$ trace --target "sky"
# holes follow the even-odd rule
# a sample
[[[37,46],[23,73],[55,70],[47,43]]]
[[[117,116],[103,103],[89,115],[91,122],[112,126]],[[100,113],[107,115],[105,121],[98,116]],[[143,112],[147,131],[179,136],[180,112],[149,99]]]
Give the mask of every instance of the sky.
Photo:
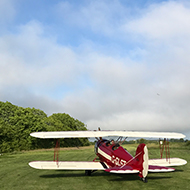
[[[126,130],[149,131],[170,131],[184,133],[190,140],[190,45],[190,2],[186,0],[170,0],[166,1],[158,0],[82,0],[78,1],[72,0],[43,0],[39,1],[27,0],[0,0],[0,101],[8,101],[15,105],[40,109],[44,111],[48,116],[54,113],[65,113],[85,123],[89,130],[95,130],[99,127],[103,130]]]

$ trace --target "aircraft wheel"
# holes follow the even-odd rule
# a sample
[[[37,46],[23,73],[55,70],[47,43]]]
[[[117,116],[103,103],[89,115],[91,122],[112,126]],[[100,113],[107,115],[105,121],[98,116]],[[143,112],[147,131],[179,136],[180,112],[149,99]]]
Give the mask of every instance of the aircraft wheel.
[[[147,181],[148,183],[147,178],[141,178],[141,180],[145,183],[147,183]]]
[[[87,176],[91,176],[91,170],[85,170],[85,175]]]

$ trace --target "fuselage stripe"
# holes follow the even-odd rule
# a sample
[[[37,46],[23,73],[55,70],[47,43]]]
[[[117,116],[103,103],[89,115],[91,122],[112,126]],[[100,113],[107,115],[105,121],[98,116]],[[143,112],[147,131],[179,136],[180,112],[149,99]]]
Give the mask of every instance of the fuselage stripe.
[[[99,148],[98,149],[98,153],[100,154],[107,159],[111,161],[111,156],[107,154]]]

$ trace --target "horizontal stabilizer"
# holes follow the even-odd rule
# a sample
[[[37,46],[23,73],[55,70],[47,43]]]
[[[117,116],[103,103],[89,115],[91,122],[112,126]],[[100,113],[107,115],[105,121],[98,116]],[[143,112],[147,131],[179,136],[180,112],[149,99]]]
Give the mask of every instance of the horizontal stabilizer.
[[[122,167],[114,167],[104,170],[111,173],[118,173],[123,174],[121,173],[125,174],[138,173],[139,173],[139,170],[135,170],[130,166],[123,166],[125,167],[121,166]]]
[[[160,159],[149,159],[148,163],[150,164],[148,165],[159,166],[179,166],[184,165],[188,162],[186,160],[178,158],[171,158],[165,159],[167,158],[164,158]]]
[[[55,138],[53,139],[60,138],[82,138],[99,137],[114,136],[129,137],[148,138],[171,138],[178,139],[183,138],[186,136],[180,133],[168,132],[146,132],[140,131],[142,132],[134,131],[53,131],[51,132],[36,132],[29,134],[32,136],[38,138],[44,138],[42,139],[51,138]]]
[[[34,161],[29,163],[30,166],[36,169],[56,170],[104,170],[104,168],[100,162],[93,162],[71,161],[38,161]]]
[[[161,166],[155,166],[149,165],[149,167],[148,171],[151,172],[172,172],[176,170],[173,168],[169,168]]]

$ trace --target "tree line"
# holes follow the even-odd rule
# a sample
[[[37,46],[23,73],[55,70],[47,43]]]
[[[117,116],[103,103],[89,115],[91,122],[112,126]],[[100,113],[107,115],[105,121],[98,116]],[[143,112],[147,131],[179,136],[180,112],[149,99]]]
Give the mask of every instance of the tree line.
[[[30,133],[34,132],[43,131],[68,131],[87,130],[87,129],[84,123],[76,119],[72,118],[69,114],[61,113],[53,114],[48,117],[46,113],[39,109],[31,108],[25,108],[14,105],[9,102],[0,102],[0,153],[18,151],[25,150],[29,150],[43,148],[51,148],[55,146],[54,140],[50,139],[38,139],[30,136]],[[82,138],[78,139],[61,139],[60,146],[64,147],[73,146],[86,146],[90,144],[87,138]]]

